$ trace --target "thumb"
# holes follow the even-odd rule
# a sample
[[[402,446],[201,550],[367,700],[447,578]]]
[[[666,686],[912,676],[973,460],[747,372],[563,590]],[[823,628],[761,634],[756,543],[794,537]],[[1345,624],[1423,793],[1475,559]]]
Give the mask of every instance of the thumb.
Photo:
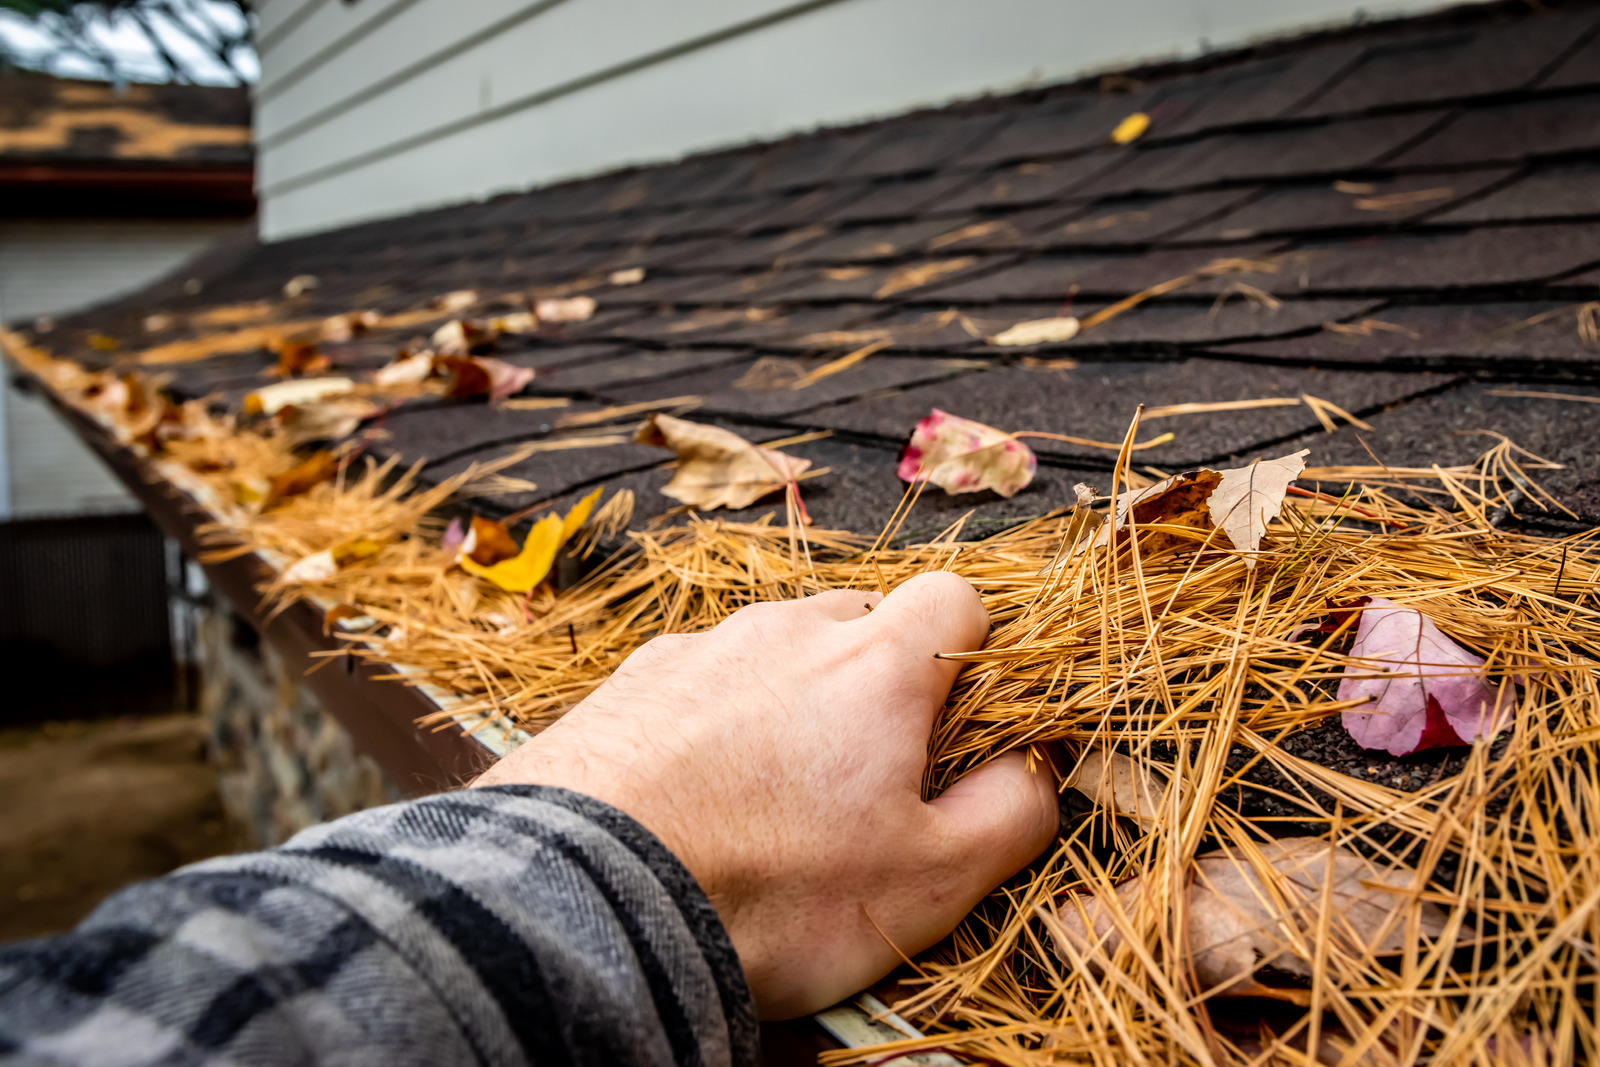
[[[965,882],[951,887],[953,896],[970,900],[970,906],[1041,853],[1055,836],[1059,820],[1058,798],[1053,774],[1042,760],[1030,772],[1024,751],[1010,751],[975,769],[930,803],[938,840],[945,844],[944,866]]]

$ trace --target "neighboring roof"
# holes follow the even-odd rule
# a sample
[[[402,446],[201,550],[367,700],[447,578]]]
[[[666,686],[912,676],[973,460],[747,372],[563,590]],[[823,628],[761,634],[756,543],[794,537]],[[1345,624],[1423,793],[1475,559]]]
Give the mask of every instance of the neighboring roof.
[[[51,193],[97,190],[135,199],[177,201],[197,198],[205,203],[253,206],[251,107],[247,88],[134,84],[121,87],[20,71],[0,73],[0,188],[7,192],[5,214],[40,213],[39,197],[51,200],[49,207],[72,207],[71,200]],[[106,205],[89,205],[89,213],[100,213]],[[15,202],[18,195],[32,198],[26,203]]]
[[[144,335],[143,316],[272,301],[266,316],[296,322],[359,308],[411,310],[452,289],[483,295],[586,291],[600,303],[595,317],[503,344],[501,358],[539,369],[531,391],[570,399],[569,413],[694,394],[704,400],[691,415],[764,440],[829,429],[831,437],[792,448],[832,472],[804,487],[818,525],[876,531],[902,496],[894,456],[917,419],[934,406],[1005,428],[1119,441],[1136,406],[1312,395],[1371,425],[1325,432],[1310,406],[1173,416],[1151,426],[1176,440],[1140,453],[1140,462],[1164,471],[1310,447],[1315,465],[1382,461],[1407,467],[1470,462],[1500,435],[1561,464],[1545,482],[1586,523],[1600,522],[1600,452],[1591,445],[1595,403],[1508,393],[1600,399],[1600,350],[1595,349],[1600,249],[1600,7],[1588,2],[1540,12],[1505,4],[1321,37],[1180,69],[1144,71],[732,151],[256,248],[184,296],[181,277],[120,305],[73,319],[47,343],[94,361],[90,329],[137,349],[200,331],[196,324]],[[555,411],[491,409],[455,401],[392,412],[380,449],[428,462],[427,477],[443,478],[514,443],[557,432]],[[638,492],[640,521],[667,509],[658,449],[630,446],[536,454],[508,472],[538,486],[501,499],[507,510],[564,500],[597,482]],[[1071,501],[1075,481],[1104,482],[1114,458],[1105,450],[1045,441],[1039,478],[1013,499],[926,493],[909,528],[937,528],[973,508],[979,524],[1039,513]],[[1066,343],[1003,349],[983,340],[1016,322],[1071,312],[1082,317],[1226,259],[1235,269],[1160,293]],[[272,360],[263,350],[174,366],[176,391],[239,398]],[[356,368],[385,362],[409,332],[394,329],[331,351],[337,361]],[[881,340],[879,351],[802,389],[789,388],[799,374]],[[1130,145],[1111,144],[1110,132],[1135,111],[1150,116],[1150,130]],[[308,295],[285,301],[283,283],[305,273],[321,281]],[[645,267],[643,284],[611,286],[608,271]]]

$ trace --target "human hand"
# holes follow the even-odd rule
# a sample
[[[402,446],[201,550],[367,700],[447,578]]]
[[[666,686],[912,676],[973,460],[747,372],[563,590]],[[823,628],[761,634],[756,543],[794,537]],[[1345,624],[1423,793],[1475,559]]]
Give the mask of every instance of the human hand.
[[[839,590],[800,600],[747,606],[706,634],[660,636],[638,649],[596,692],[481,777],[475,785],[531,783],[561,786],[595,797],[629,814],[658,836],[690,870],[715,906],[741,959],[760,1016],[774,1020],[813,1012],[867,986],[900,962],[944,937],[986,893],[1041,852],[1057,830],[1056,791],[1046,772],[1028,772],[1022,753],[1011,753],[973,771],[929,804],[919,796],[932,724],[961,666],[933,654],[978,648],[988,632],[988,616],[972,586],[956,575],[932,572],[912,579],[887,595]]]

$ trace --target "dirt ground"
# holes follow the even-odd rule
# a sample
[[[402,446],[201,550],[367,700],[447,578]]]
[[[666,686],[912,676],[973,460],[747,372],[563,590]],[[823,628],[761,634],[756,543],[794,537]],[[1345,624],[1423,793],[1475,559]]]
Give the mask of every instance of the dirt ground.
[[[126,885],[232,849],[236,836],[225,819],[214,774],[206,761],[200,719],[192,714],[169,715],[88,723],[58,723],[0,731],[0,901],[0,942],[69,929],[110,893]]]

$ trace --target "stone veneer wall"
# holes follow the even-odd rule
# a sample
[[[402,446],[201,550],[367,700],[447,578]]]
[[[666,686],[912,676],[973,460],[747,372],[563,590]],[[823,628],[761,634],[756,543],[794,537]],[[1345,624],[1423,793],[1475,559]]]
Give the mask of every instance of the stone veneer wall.
[[[403,795],[372,760],[358,751],[348,733],[248,627],[224,607],[214,604],[199,611],[197,628],[201,710],[209,731],[211,756],[218,773],[223,804],[230,818],[250,835],[256,848],[278,844],[310,825],[401,799]]]

